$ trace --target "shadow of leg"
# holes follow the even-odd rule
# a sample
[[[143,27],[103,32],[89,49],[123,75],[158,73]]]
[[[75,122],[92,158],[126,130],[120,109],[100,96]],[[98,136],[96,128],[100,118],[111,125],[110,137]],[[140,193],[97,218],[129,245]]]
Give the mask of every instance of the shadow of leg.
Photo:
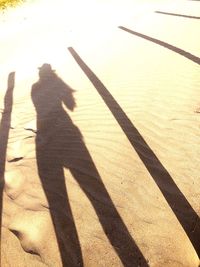
[[[130,234],[128,230],[110,197],[91,158],[87,149],[84,144],[79,143],[79,158],[82,152],[83,163],[80,162],[75,164],[77,166],[84,166],[90,175],[81,172],[73,168],[69,168],[72,174],[79,184],[82,189],[85,193],[93,206],[106,235],[114,249],[124,266],[130,267],[137,266],[148,266],[148,265],[143,255]]]
[[[65,180],[63,171],[63,167],[60,163],[61,159],[52,152],[44,148],[37,148],[37,159],[38,171],[42,184],[49,206],[50,213],[54,227],[58,245],[63,266],[68,267],[83,266],[82,255],[79,240],[70,205],[66,189]]]

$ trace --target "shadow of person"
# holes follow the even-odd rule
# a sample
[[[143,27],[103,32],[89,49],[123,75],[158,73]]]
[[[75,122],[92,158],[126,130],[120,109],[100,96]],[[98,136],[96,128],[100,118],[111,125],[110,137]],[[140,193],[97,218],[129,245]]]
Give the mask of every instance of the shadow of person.
[[[90,201],[94,208],[105,233],[111,244],[121,260],[124,266],[148,266],[141,252],[132,238],[114,205],[103,183],[92,159],[85,145],[80,131],[72,121],[69,115],[64,109],[63,104],[70,110],[73,111],[76,105],[73,95],[74,91],[60,79],[50,65],[45,63],[39,70],[39,81],[33,85],[31,93],[33,103],[36,110],[37,118],[36,152],[38,171],[42,185],[48,201],[50,212],[56,235],[63,266],[83,266],[82,254],[78,236],[69,201],[65,184],[65,178],[63,168],[68,168],[75,179]]]

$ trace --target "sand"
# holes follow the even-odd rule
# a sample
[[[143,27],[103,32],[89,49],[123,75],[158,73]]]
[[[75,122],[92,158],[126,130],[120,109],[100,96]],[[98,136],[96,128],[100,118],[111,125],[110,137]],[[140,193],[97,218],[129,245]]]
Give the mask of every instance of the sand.
[[[15,9],[9,9],[0,15],[0,159],[1,195],[1,267],[79,266],[94,267],[114,266],[141,267],[146,266],[199,267],[200,243],[200,198],[199,194],[200,182],[200,144],[199,140],[200,122],[200,78],[199,74],[200,54],[200,11],[200,1],[163,1],[97,0],[55,1],[40,0],[29,1]]]

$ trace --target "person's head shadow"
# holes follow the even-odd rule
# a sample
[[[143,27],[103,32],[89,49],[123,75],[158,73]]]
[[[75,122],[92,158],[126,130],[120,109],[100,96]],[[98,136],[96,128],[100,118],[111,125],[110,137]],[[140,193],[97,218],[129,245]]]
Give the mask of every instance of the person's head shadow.
[[[69,110],[73,111],[76,105],[75,99],[73,95],[75,91],[68,86],[56,73],[52,68],[50,64],[44,63],[39,69],[39,80],[33,85],[32,90],[32,98],[37,114],[38,118],[42,118],[43,116],[48,117],[54,118],[54,116],[60,112],[64,111],[62,104],[64,104]]]
[[[46,63],[44,63],[41,67],[37,68],[39,69],[39,76],[40,80],[49,80],[47,79],[55,74],[55,70],[53,70],[50,64]]]

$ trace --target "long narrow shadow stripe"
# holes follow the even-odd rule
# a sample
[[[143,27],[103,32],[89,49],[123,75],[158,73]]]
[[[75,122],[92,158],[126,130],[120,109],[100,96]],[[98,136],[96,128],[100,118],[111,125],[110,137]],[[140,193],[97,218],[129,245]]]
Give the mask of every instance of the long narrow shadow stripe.
[[[68,49],[80,67],[94,86],[115,118],[128,139],[152,177],[159,188],[163,195],[185,231],[187,235],[191,241],[198,255],[200,255],[200,221],[198,216],[172,178],[168,172],[151,149],[135,126],[132,123],[121,107],[107,89],[104,85],[99,79],[80,57],[74,49],[72,47],[68,48]],[[195,223],[191,226],[191,222]]]
[[[196,16],[194,16],[179,14],[174,13],[159,11],[155,11],[155,13],[166,15],[177,16],[187,18],[196,19],[200,19],[200,17]]]
[[[149,266],[149,265],[136,243],[130,234],[129,232],[128,235],[129,234],[131,239],[125,240],[121,244],[116,247],[114,245],[113,240],[108,237],[110,239],[110,243],[114,246],[114,248],[122,262],[124,267],[135,266],[136,263],[135,260],[138,259],[139,261],[137,264],[137,266],[145,267]],[[69,47],[68,49],[74,58],[91,81],[92,83],[97,85],[96,86],[97,90],[99,89],[99,93],[102,94],[103,99],[104,99],[109,102],[110,100],[111,99],[107,99],[106,93],[104,96],[105,91],[101,90],[101,83],[92,72],[85,64],[78,55],[72,47]],[[131,258],[127,256],[127,259],[125,259],[121,251],[120,253],[121,248],[119,247],[123,246],[129,250],[128,254],[132,257],[132,252],[135,251],[135,257],[137,258],[131,261]],[[120,236],[120,232],[123,224],[125,223],[122,220],[121,227],[118,223],[119,234],[118,238],[119,242],[122,240]],[[100,222],[102,221],[101,217],[100,219],[99,217]],[[116,221],[117,220],[118,220],[116,216],[115,214]],[[128,242],[130,244],[127,246]],[[128,232],[128,228],[125,232],[127,231]]]
[[[11,121],[11,117],[13,102],[13,93],[15,77],[15,73],[13,72],[11,73],[10,73],[8,77],[7,90],[4,99],[4,108],[0,124],[0,241],[1,239],[2,216],[2,207],[4,182],[4,177],[6,158],[6,153],[8,141],[9,132]]]
[[[184,50],[174,46],[170,44],[155,38],[151,37],[148,36],[137,32],[129,29],[125,27],[121,26],[119,26],[119,28],[127,32],[142,38],[155,43],[168,49],[179,54],[192,61],[198,64],[200,64],[200,58]]]
[[[0,174],[1,180],[4,175],[5,167],[5,162],[6,154],[8,139],[9,132],[11,121],[11,117],[13,101],[13,95],[14,83],[15,73],[13,72],[9,74],[8,79],[8,84],[6,93],[4,99],[4,109],[2,115],[0,126],[0,166],[1,166],[0,170]]]

